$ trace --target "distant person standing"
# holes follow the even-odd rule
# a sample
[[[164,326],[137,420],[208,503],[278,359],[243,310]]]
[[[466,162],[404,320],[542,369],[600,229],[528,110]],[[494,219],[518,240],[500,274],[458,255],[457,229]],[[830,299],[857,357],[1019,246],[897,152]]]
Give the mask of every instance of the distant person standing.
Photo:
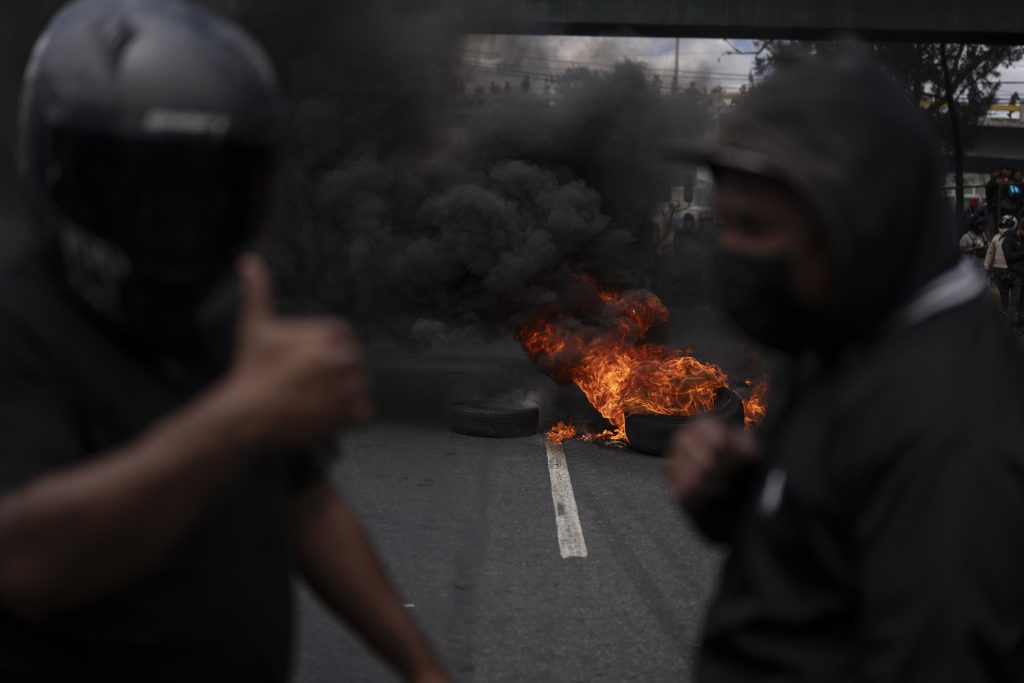
[[[991,238],[992,233],[986,229],[984,212],[980,206],[979,197],[971,198],[965,211],[965,218],[968,224],[972,224],[975,220],[979,220],[982,224],[981,230],[985,235],[987,240]]]
[[[1001,244],[1010,277],[1010,290],[1008,308],[1008,320],[1013,331],[1018,334],[1024,334],[1024,319],[1022,319],[1021,305],[1024,293],[1024,224],[1018,222],[1013,230],[1007,232]]]
[[[1009,169],[1004,169],[1004,176],[1000,187],[1002,195],[1001,202],[1001,215],[1009,213],[1015,215],[1019,214],[1024,200],[1024,194],[1022,194],[1022,187],[1024,184],[1021,180],[1020,173]]]
[[[1004,318],[1008,317],[1009,298],[1012,281],[1012,277],[1008,268],[1003,249],[1003,241],[1008,234],[1017,229],[1017,219],[1011,216],[1004,216],[1001,220],[999,225],[1000,229],[992,239],[986,252],[984,263],[984,268],[989,277],[992,284],[999,292],[1001,313]]]
[[[984,221],[980,217],[971,221],[967,232],[964,233],[959,242],[959,246],[960,252],[974,264],[981,267],[987,251],[989,244],[984,231]]]
[[[1002,216],[1008,214],[1016,214],[1014,203],[1011,199],[1011,194],[1009,189],[1010,179],[1012,172],[1008,167],[1001,167],[995,179],[995,191],[994,214],[997,220]]]

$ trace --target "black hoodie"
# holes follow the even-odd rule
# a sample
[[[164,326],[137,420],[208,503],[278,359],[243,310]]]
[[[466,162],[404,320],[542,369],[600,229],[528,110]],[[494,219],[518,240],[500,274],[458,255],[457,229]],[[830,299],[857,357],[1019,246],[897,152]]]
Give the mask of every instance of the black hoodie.
[[[1013,274],[1019,278],[1024,276],[1024,238],[1015,231],[1007,234],[1003,241],[1003,245],[1004,257],[1007,263],[1008,268]]]
[[[824,327],[807,332],[814,343],[776,390],[763,432],[764,457],[727,495],[695,518],[706,534],[732,546],[717,596],[708,615],[698,679],[714,683],[749,681],[1022,681],[1024,673],[1024,355],[1000,323],[978,275],[956,263],[956,234],[941,193],[936,146],[921,115],[863,47],[846,45],[833,55],[788,65],[752,92],[722,125],[711,163],[783,179],[808,201],[823,224],[838,283]]]

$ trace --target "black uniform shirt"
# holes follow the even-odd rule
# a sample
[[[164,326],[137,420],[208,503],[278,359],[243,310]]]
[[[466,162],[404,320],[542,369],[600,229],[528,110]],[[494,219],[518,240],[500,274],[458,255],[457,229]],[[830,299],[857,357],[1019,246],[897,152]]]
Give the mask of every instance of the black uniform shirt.
[[[292,491],[322,477],[322,467],[312,456],[265,458],[235,481],[155,569],[111,597],[38,623],[28,623],[0,606],[0,681],[132,681],[283,681],[287,675],[291,638],[292,602],[289,503]],[[192,362],[161,360],[136,349],[92,319],[36,258],[30,258],[0,274],[0,496],[64,468],[77,466],[140,435],[157,419],[181,406],[223,369]]]

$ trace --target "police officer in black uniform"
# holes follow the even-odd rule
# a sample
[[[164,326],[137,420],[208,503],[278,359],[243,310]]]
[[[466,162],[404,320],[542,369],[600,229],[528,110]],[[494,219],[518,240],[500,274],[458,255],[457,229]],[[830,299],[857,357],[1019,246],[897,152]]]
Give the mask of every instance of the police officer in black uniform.
[[[372,412],[363,350],[345,323],[330,318],[281,318],[275,314],[268,267],[251,250],[260,239],[274,161],[281,145],[283,106],[271,67],[261,49],[237,27],[192,5],[174,0],[81,0],[63,8],[37,43],[25,76],[19,137],[21,170],[38,215],[39,237],[31,251],[0,273],[0,677],[1,681],[284,681],[289,673],[293,577],[296,572],[410,680],[444,681],[440,666],[392,588],[354,515],[328,481],[316,444],[330,443],[338,428],[366,420]]]

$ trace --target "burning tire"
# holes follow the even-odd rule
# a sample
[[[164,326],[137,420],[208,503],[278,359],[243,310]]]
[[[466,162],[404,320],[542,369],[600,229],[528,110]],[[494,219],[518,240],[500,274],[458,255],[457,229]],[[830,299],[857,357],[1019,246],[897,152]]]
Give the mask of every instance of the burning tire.
[[[508,404],[494,401],[466,401],[453,404],[450,413],[452,430],[463,435],[497,438],[509,438],[529,436],[537,433],[539,422],[539,410],[537,406]]]
[[[660,456],[664,454],[676,429],[692,418],[691,416],[672,416],[649,414],[627,415],[625,422],[627,436],[631,448],[637,452]],[[744,413],[742,400],[732,390],[722,389],[718,392],[717,400],[712,409],[700,415],[718,418],[727,421],[731,421],[742,427],[744,423]]]

